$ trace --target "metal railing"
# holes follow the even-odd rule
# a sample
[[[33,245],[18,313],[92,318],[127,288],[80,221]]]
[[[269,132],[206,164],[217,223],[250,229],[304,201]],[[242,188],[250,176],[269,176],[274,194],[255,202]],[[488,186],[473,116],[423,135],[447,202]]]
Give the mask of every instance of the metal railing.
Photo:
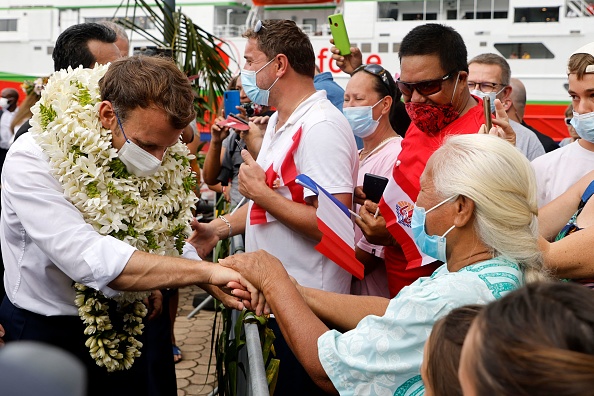
[[[245,394],[248,396],[268,396],[269,392],[260,339],[258,325],[254,323],[244,323],[244,331],[246,340],[247,352],[247,362],[244,362],[245,370],[248,375],[246,381],[246,385],[247,389],[244,390],[238,389],[238,394]],[[231,238],[231,242],[230,251],[234,254],[244,253],[245,249],[242,235],[236,235]],[[208,304],[213,304],[213,297],[209,296],[190,313],[186,318],[190,319],[198,313]],[[208,395],[211,396],[218,394],[218,386]],[[237,315],[233,315],[233,320],[237,320]]]

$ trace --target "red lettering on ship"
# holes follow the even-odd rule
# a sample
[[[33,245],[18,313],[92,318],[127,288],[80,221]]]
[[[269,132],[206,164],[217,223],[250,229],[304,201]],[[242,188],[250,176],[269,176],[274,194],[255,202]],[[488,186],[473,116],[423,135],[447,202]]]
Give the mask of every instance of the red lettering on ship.
[[[332,55],[329,48],[321,48],[317,56],[320,72],[330,71],[333,73],[339,73],[341,72],[340,68],[336,64],[336,62],[332,59]],[[376,54],[371,54],[365,59],[365,64],[382,64],[380,56]]]

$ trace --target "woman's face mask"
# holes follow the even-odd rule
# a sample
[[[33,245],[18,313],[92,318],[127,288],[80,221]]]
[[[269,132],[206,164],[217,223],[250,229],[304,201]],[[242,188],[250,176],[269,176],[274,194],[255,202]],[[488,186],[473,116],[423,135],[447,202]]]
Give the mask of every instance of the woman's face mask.
[[[119,126],[126,140],[122,147],[118,151],[118,157],[126,166],[127,171],[130,173],[140,177],[144,177],[151,176],[156,173],[158,169],[161,165],[162,161],[138,146],[126,137],[122,124],[118,116],[116,115]]]
[[[421,207],[415,206],[413,210],[413,215],[411,221],[411,228],[415,242],[421,252],[446,264],[446,236],[455,226],[450,227],[442,236],[434,235],[429,236],[425,231],[426,221],[426,214],[456,197],[456,195],[443,201],[426,211]]]
[[[384,99],[382,98],[377,103],[372,106],[347,107],[343,108],[343,113],[349,122],[354,135],[361,138],[367,137],[374,133],[377,128],[380,119],[382,115],[376,120],[373,120],[373,116],[372,109],[378,105]]]

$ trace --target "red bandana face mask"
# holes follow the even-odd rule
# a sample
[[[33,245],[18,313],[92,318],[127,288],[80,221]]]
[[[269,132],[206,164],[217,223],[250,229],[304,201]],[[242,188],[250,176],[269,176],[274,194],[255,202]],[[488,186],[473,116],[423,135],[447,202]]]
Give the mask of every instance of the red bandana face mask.
[[[459,79],[460,71],[458,74],[450,102],[449,104],[441,105],[437,105],[415,102],[417,103],[409,102],[405,103],[405,108],[411,120],[419,130],[428,134],[436,134],[459,117],[460,113],[454,108],[453,103],[454,97]]]
[[[422,103],[405,102],[405,108],[409,116],[418,129],[428,134],[437,134],[437,133],[459,117],[459,112],[455,110],[454,106],[450,103],[445,105],[437,105]]]

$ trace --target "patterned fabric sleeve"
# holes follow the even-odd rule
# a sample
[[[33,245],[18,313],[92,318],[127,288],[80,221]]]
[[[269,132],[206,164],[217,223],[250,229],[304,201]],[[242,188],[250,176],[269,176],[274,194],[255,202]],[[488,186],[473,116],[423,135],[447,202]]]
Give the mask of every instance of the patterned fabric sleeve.
[[[318,345],[320,361],[330,378],[341,395],[391,395],[395,394],[411,395],[423,389],[422,381],[418,375],[425,341],[435,321],[453,308],[448,300],[440,297],[433,287],[424,287],[414,284],[404,289],[391,301],[384,317],[370,316],[363,319],[354,330],[342,334],[335,330],[329,331],[319,338]]]

